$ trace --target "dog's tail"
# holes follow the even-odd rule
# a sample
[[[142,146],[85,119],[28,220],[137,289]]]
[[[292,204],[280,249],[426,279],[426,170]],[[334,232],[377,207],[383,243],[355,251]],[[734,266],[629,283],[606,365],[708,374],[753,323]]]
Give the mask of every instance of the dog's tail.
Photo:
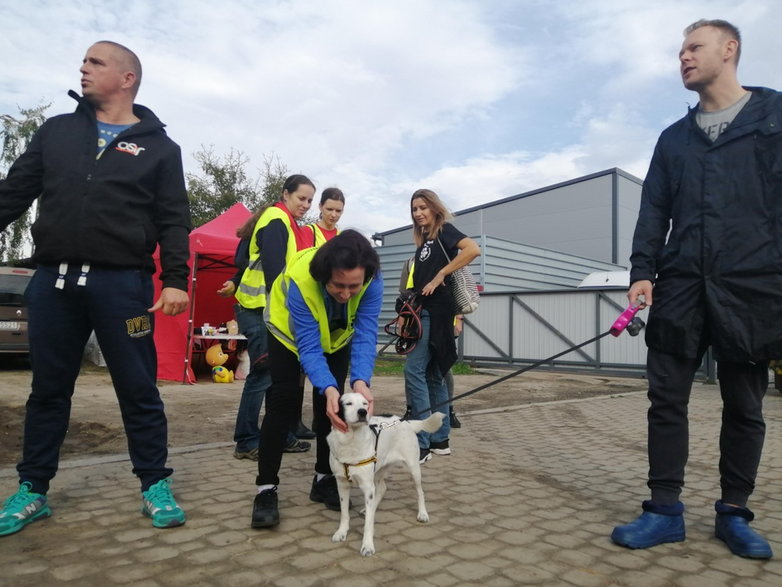
[[[408,422],[416,433],[422,431],[430,433],[436,432],[442,425],[445,415],[441,412],[435,412],[424,420],[408,420]]]

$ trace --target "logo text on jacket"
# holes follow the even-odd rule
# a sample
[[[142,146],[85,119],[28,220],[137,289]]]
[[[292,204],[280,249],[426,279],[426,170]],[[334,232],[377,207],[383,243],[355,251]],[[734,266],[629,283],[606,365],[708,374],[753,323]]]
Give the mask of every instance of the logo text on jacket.
[[[146,149],[144,147],[140,147],[134,143],[131,143],[124,141],[117,143],[116,150],[137,156]]]

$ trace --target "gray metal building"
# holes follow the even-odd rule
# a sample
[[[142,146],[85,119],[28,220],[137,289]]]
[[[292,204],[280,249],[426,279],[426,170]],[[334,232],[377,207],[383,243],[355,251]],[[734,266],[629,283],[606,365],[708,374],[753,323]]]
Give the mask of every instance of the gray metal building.
[[[616,168],[607,170],[455,212],[454,225],[467,235],[486,235],[531,246],[613,264],[628,268],[632,236],[640,204],[642,180]],[[373,235],[385,246],[411,243],[411,223],[401,227]]]

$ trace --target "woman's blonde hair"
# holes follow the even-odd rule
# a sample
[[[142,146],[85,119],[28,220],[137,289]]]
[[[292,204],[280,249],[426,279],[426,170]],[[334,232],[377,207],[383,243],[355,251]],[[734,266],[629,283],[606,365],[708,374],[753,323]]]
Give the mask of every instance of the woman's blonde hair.
[[[414,241],[417,246],[421,246],[427,239],[433,239],[437,238],[444,224],[453,217],[435,192],[428,189],[419,189],[414,192],[410,201],[410,205],[411,217],[413,221],[413,233]],[[434,215],[432,225],[427,233],[425,233],[423,227],[419,226],[415,221],[412,214],[412,205],[414,200],[419,198],[424,200],[432,211]]]

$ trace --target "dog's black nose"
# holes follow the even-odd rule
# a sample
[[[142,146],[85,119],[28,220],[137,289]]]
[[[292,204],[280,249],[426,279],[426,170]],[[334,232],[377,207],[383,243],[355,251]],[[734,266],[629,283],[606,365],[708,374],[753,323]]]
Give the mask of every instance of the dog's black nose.
[[[366,419],[367,414],[367,410],[362,408],[357,411],[359,418],[363,420]]]

